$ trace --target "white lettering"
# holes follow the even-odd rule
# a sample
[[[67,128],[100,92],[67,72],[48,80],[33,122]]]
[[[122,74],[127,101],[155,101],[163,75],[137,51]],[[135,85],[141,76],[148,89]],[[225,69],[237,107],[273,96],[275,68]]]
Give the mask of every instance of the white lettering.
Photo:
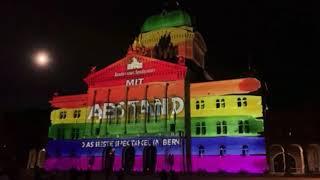
[[[126,80],[126,86],[130,86],[141,85],[143,81],[143,78],[140,78],[136,79]]]
[[[103,113],[102,109],[101,109],[99,104],[95,104],[94,107],[92,105],[88,118],[89,121],[92,117],[93,115],[93,118],[98,117],[100,119],[101,119],[103,115],[102,113]]]
[[[172,115],[174,115],[174,113],[179,114],[184,108],[184,104],[183,99],[182,99],[179,97],[173,97],[172,100],[173,108]]]

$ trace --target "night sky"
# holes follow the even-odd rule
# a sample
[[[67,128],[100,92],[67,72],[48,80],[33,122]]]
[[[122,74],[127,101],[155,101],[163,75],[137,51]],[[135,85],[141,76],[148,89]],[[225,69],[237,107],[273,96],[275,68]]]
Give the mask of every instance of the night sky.
[[[48,100],[52,97],[53,93],[66,94],[85,93],[86,86],[82,79],[89,73],[91,65],[100,69],[118,60],[124,56],[129,45],[138,34],[145,19],[151,15],[161,13],[165,5],[164,1],[126,1],[122,0],[98,2],[86,1],[47,1],[0,2],[0,40],[1,78],[2,84],[0,90],[1,96],[0,107],[2,112],[29,109],[44,109],[49,108]],[[207,44],[208,50],[206,62],[206,67],[216,80],[241,77],[248,69],[248,59],[251,59],[252,65],[262,79],[268,84],[269,90],[268,99],[270,111],[280,115],[271,120],[275,124],[289,124],[294,128],[302,128],[301,124],[308,124],[298,132],[312,131],[316,132],[319,118],[316,114],[318,110],[318,96],[320,92],[318,87],[318,67],[319,55],[317,47],[320,21],[317,7],[310,2],[298,1],[200,1],[180,1],[181,7],[189,12],[195,18],[195,27],[203,36]],[[33,65],[31,57],[33,53],[40,49],[45,49],[51,54],[52,62],[49,68],[40,69]]]

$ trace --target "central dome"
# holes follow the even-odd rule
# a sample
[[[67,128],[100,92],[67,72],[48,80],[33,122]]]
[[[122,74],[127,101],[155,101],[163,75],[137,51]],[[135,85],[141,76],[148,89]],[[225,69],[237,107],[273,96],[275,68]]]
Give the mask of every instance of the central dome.
[[[184,26],[192,26],[191,19],[189,15],[184,11],[180,10],[173,10],[175,11],[165,12],[164,12],[160,14],[152,16],[148,18],[147,18],[142,27],[141,30],[142,33],[163,28],[171,27]]]

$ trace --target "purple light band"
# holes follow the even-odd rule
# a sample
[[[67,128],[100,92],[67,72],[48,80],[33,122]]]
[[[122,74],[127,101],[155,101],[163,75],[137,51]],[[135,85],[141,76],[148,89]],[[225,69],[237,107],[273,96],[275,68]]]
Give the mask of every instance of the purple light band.
[[[226,156],[205,156],[201,157],[197,156],[192,156],[192,171],[195,172],[201,170],[214,173],[215,172],[240,173],[238,172],[257,173],[264,173],[267,169],[267,165],[266,156],[251,156],[230,155]],[[47,159],[45,165],[45,169],[49,171],[56,170],[67,170],[73,168],[80,170],[85,170],[89,169],[91,170],[98,171],[103,169],[103,157],[95,157],[94,163],[90,168],[89,163],[89,157],[82,157],[76,158],[64,157],[62,158],[51,158]],[[165,155],[158,155],[157,158],[156,171],[166,170],[170,170],[170,166],[165,163]],[[183,170],[183,157],[176,155],[174,158],[174,162],[173,169],[178,172]],[[136,156],[135,159],[134,171],[142,171],[143,167],[143,163],[142,156]],[[121,169],[121,157],[117,156],[115,158],[113,169],[116,171]]]

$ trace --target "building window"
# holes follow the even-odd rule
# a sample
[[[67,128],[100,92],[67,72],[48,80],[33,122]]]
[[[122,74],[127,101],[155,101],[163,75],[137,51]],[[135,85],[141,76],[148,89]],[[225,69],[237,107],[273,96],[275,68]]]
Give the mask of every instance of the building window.
[[[204,100],[199,101],[198,99],[196,102],[196,109],[199,110],[200,108],[203,109],[205,108],[205,104]]]
[[[244,131],[245,133],[249,133],[250,131],[249,125],[249,121],[247,120],[245,120],[244,123]]]
[[[241,97],[237,98],[237,106],[240,107],[246,107],[247,105],[247,98],[246,97],[240,98]]]
[[[197,99],[196,104],[196,110],[200,109],[200,103]]]
[[[218,121],[216,124],[217,128],[217,134],[227,134],[227,122],[225,121],[221,121],[223,122]]]
[[[197,122],[196,125],[196,135],[200,135],[200,130],[201,132],[200,126],[200,122]]]
[[[249,152],[248,148],[248,145],[244,145],[243,144],[242,149],[241,155],[244,156],[248,155],[248,150]]]
[[[225,108],[225,100],[223,99],[217,99],[216,102],[216,108]]]
[[[96,128],[95,130],[95,134],[97,137],[100,133],[100,128]]]
[[[227,122],[226,121],[222,121],[222,126],[223,132],[222,130],[223,134],[227,134]]]
[[[240,134],[247,133],[251,132],[250,131],[249,125],[249,121],[247,120],[243,121],[241,119],[238,123],[239,131]]]
[[[244,133],[243,121],[241,119],[238,123],[238,130],[240,134]]]
[[[71,137],[71,139],[79,139],[80,133],[80,132],[79,128],[72,128]]]
[[[81,115],[81,110],[75,110],[73,114],[74,119],[75,118],[79,118]]]
[[[202,158],[205,152],[204,146],[202,145],[200,145],[198,150],[200,158],[201,156]]]
[[[219,150],[220,156],[224,156],[226,153],[226,147],[223,145],[222,144],[219,148]]]
[[[66,111],[61,111],[59,117],[61,119],[65,119],[67,114]]]
[[[196,124],[196,135],[205,135],[206,133],[206,126],[205,122],[200,122],[202,123],[198,122]]]
[[[205,107],[205,105],[204,100],[201,100],[201,104],[200,105],[201,109],[204,109]]]

